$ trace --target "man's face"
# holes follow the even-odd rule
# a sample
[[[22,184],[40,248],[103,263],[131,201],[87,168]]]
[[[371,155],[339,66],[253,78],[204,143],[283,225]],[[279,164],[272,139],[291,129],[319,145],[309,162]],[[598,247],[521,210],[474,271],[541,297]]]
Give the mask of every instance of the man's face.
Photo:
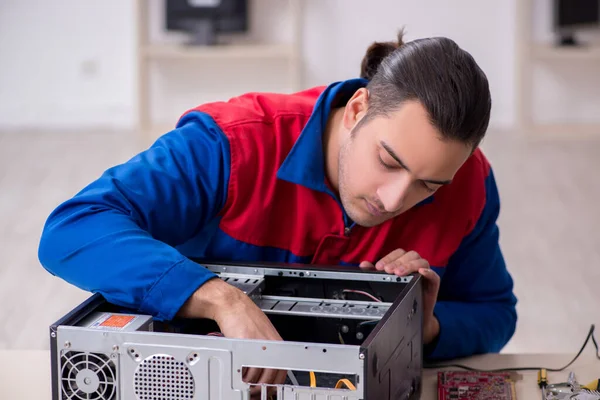
[[[397,111],[388,117],[376,117],[361,125],[356,125],[345,138],[340,148],[338,172],[340,198],[347,213],[358,225],[370,227],[380,224],[406,211],[431,195],[441,187],[451,181],[458,170],[471,154],[471,147],[455,141],[442,140],[439,134],[429,121],[425,108],[419,102],[407,102]],[[344,115],[346,125],[352,116]],[[358,112],[356,116],[357,123],[363,113]]]

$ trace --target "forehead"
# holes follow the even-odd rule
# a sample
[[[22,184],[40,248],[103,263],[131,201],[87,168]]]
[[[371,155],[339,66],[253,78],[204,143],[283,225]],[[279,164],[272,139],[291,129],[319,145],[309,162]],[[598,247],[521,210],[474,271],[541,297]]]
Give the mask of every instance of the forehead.
[[[375,139],[378,145],[383,141],[398,155],[407,167],[416,174],[429,178],[437,177],[446,179],[450,179],[467,159],[472,151],[468,145],[455,141],[442,138],[441,134],[433,125],[426,110],[419,102],[412,101],[404,104],[396,111],[386,117],[380,117],[373,119],[371,136]]]

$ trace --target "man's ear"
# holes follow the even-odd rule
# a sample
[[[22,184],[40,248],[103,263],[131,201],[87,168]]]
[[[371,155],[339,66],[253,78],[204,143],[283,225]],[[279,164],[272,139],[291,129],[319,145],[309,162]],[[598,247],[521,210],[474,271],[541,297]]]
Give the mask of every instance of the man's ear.
[[[369,91],[365,88],[359,88],[353,95],[347,103],[345,107],[343,118],[343,124],[344,128],[348,130],[352,130],[361,119],[365,116],[368,109]]]

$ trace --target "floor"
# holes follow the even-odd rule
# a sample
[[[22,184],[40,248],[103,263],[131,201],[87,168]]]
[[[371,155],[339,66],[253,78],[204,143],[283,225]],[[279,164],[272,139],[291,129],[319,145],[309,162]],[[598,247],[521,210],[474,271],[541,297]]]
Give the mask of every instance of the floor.
[[[600,195],[600,138],[588,140],[525,140],[515,132],[492,131],[483,146],[494,167],[502,198],[501,243],[510,270],[515,280],[519,318],[517,332],[503,351],[510,353],[562,352],[577,353],[592,323],[600,324],[600,211],[597,206]],[[0,132],[0,322],[0,348],[43,349],[48,347],[48,325],[89,295],[48,274],[39,264],[37,258],[37,244],[45,218],[58,203],[72,195],[109,166],[126,160],[143,147],[132,133],[80,132]]]

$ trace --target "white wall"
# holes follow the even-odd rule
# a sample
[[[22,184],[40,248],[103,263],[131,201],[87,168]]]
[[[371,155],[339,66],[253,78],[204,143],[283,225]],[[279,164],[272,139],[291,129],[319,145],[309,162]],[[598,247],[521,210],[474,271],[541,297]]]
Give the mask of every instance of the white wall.
[[[405,26],[407,40],[429,36],[448,36],[473,55],[489,77],[494,102],[493,125],[509,125],[514,121],[513,100],[514,60],[515,2],[511,0],[452,0],[380,0],[370,3],[360,0],[346,0],[326,1],[312,0],[307,3],[307,20],[313,23],[307,35],[306,51],[309,83],[319,83],[356,75],[364,52],[371,42],[393,39],[400,27]]]
[[[131,1],[111,0],[94,1],[84,0],[0,0],[0,127],[24,127],[55,128],[103,125],[108,126],[128,126],[132,121],[134,62],[134,28],[132,24],[133,7]]]
[[[135,120],[135,24],[133,0],[52,0],[1,0],[0,6],[0,127],[70,128],[131,127]],[[310,86],[356,76],[363,53],[372,40],[388,40],[394,37],[399,27],[406,26],[407,39],[435,35],[449,36],[474,55],[490,78],[494,104],[492,126],[510,126],[515,120],[514,100],[516,0],[377,0],[377,7],[363,0],[302,0],[304,4],[304,50],[305,85]],[[172,66],[156,65],[153,69],[153,113],[160,121],[170,121],[202,97],[198,93],[215,91],[207,85],[224,81],[225,68],[216,65]],[[272,65],[273,71],[265,72],[260,65],[233,65],[228,69],[239,81],[231,81],[229,87],[245,91],[244,82],[252,83],[263,82],[266,90],[285,89],[281,74],[285,66]],[[280,0],[255,0],[258,9],[253,13],[253,26],[266,21],[269,28],[259,28],[258,37],[273,34],[277,37],[287,34],[280,16],[287,6]],[[550,116],[571,115],[561,102],[549,102],[540,112]],[[568,103],[581,114],[599,106],[588,98],[581,107]],[[549,75],[550,82],[542,86],[558,87],[565,78]],[[154,38],[165,38],[157,32],[161,22],[155,15],[153,24]],[[160,9],[160,0],[152,0],[155,11]]]

